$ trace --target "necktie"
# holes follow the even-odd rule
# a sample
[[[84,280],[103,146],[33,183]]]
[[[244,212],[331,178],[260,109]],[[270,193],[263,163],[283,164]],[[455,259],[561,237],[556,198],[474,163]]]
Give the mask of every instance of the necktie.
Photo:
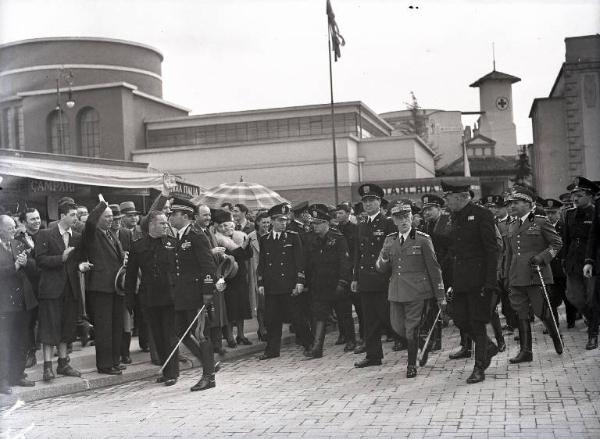
[[[370,217],[367,219],[367,223],[368,225],[371,224],[372,220]]]
[[[521,217],[519,220],[519,226],[520,228],[523,224],[523,221]]]
[[[401,239],[400,243],[401,247],[404,243],[405,241],[404,235],[401,235]]]

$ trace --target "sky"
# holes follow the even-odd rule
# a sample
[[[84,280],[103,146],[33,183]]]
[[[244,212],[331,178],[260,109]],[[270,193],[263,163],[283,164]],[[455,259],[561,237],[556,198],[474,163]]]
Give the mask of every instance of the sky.
[[[324,0],[0,0],[0,44],[28,38],[67,36],[103,37],[130,40],[153,46],[163,53],[163,98],[184,106],[199,114],[324,103],[329,103],[328,39]],[[513,85],[514,118],[518,144],[532,143],[531,122],[528,115],[534,98],[548,96],[564,58],[564,38],[600,33],[600,0],[493,1],[489,0],[331,0],[339,27],[346,41],[341,58],[333,67],[335,101],[361,101],[378,113],[405,109],[412,90],[422,108],[468,111],[479,111],[478,90],[468,85],[492,70],[492,43],[495,47],[497,70],[520,77],[522,81]],[[463,123],[471,124],[475,119],[466,117]]]

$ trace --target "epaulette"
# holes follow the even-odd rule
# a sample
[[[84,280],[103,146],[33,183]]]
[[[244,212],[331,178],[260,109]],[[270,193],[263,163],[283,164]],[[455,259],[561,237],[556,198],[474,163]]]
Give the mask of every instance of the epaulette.
[[[430,235],[426,233],[419,230],[416,230],[416,233],[423,236],[428,237],[430,237]]]
[[[389,234],[386,237],[386,239],[391,237],[395,237],[394,238],[398,236],[399,234],[399,232],[393,232]]]
[[[288,233],[298,235],[298,232],[293,230],[286,230],[285,233]]]

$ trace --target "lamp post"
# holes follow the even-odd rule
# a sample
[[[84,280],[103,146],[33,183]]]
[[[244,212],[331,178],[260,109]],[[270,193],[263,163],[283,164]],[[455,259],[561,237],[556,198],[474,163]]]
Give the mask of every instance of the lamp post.
[[[66,107],[70,109],[76,105],[72,95],[72,87],[74,75],[71,71],[65,71],[64,69],[60,69],[57,74],[56,81],[56,107],[55,109],[58,113],[58,119],[59,121],[58,130],[61,153],[65,154],[64,135],[64,131],[62,115],[60,84],[61,80],[68,86],[68,97],[66,103]]]

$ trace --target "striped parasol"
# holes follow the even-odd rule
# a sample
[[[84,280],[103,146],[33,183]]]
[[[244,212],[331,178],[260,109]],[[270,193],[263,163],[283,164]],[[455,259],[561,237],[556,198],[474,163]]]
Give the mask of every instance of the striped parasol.
[[[245,205],[250,209],[268,209],[278,204],[284,203],[288,201],[275,192],[262,185],[255,183],[246,182],[242,181],[234,183],[224,183],[206,190],[203,194],[192,199],[195,204],[205,204],[212,208],[220,208],[222,203],[227,202],[234,204],[240,203]]]

